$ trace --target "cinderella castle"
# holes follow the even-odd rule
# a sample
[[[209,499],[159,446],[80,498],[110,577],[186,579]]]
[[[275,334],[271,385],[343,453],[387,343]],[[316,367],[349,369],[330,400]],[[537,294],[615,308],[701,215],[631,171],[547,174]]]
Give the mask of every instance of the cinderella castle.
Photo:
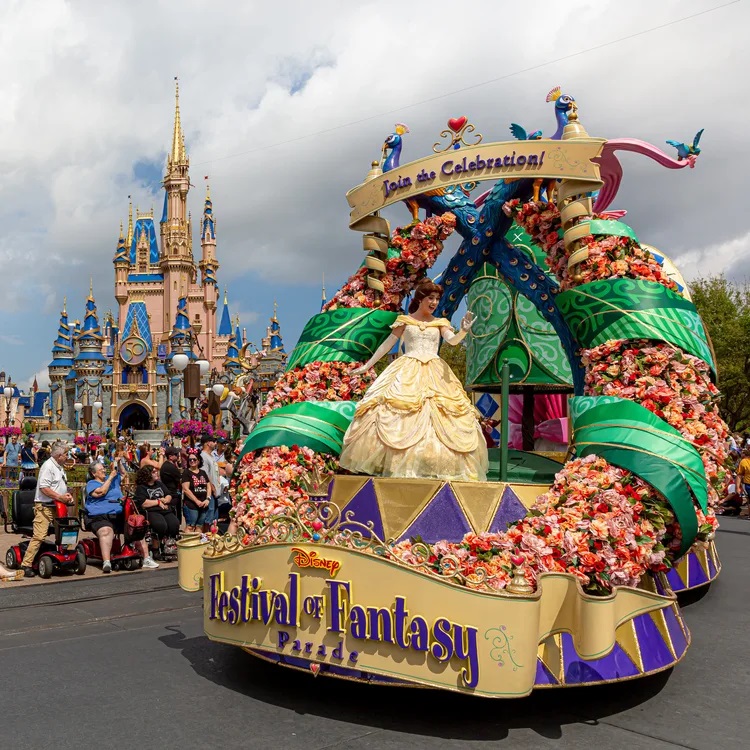
[[[50,385],[48,404],[50,426],[81,428],[76,404],[103,404],[94,418],[93,428],[165,429],[174,421],[188,416],[180,373],[172,364],[173,355],[183,353],[193,360],[208,360],[210,382],[229,381],[241,371],[240,354],[246,338],[237,318],[231,320],[226,293],[217,327],[218,287],[217,281],[216,222],[208,187],[200,227],[201,260],[195,263],[191,217],[187,210],[187,198],[190,187],[189,164],[180,118],[179,91],[177,87],[172,141],[166,164],[163,211],[157,232],[153,211],[144,214],[136,210],[135,222],[131,202],[126,234],[122,225],[114,256],[114,295],[117,305],[116,315],[108,311],[100,324],[92,287],[86,300],[83,320],[70,323],[64,302],[49,367]],[[283,368],[286,358],[275,308],[261,346],[261,362],[266,378],[274,378]]]

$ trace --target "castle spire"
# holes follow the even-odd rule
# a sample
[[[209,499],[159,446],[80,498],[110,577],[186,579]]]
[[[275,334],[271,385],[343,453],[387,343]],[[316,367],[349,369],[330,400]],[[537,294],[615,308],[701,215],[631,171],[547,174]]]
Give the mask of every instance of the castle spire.
[[[171,151],[169,159],[172,164],[183,164],[186,160],[186,154],[184,140],[184,136],[181,125],[179,103],[179,83],[177,77],[175,77],[175,109],[173,137]]]
[[[59,376],[60,379],[68,372],[73,365],[73,342],[66,309],[66,298],[64,298],[63,307],[61,312],[57,336],[53,344],[52,351],[52,360],[49,365],[51,375]]]
[[[128,196],[129,202],[128,230],[127,233],[126,244],[128,248],[131,246],[133,238],[133,215],[131,195]]]
[[[225,287],[222,315],[219,327],[217,333],[218,336],[231,336],[232,332],[232,327],[228,304],[227,291]]]
[[[89,295],[86,302],[84,320],[77,338],[79,351],[75,358],[76,366],[93,367],[101,370],[104,358],[101,352],[102,343],[104,339],[101,333],[93,291],[93,280],[91,280]]]
[[[169,337],[171,352],[170,357],[176,353],[186,353],[191,360],[195,357],[191,349],[190,343],[191,325],[188,315],[187,300],[184,290],[182,290],[181,295],[178,301],[175,322]]]
[[[277,315],[277,302],[274,300],[274,313],[270,320],[270,325],[267,330],[267,336],[270,340],[270,351],[286,355],[282,338],[281,331]]]

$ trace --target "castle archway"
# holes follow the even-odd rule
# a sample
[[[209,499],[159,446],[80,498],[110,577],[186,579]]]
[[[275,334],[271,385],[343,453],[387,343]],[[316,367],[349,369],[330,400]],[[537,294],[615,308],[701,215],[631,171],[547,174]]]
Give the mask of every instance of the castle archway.
[[[150,415],[146,407],[139,403],[131,403],[124,406],[119,416],[118,429],[121,430],[129,429],[134,430],[147,430],[151,428],[151,422]]]

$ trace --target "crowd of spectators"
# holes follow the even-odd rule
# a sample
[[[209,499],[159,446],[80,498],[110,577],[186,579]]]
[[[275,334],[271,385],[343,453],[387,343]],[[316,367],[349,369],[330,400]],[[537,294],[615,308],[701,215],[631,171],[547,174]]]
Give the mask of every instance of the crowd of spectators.
[[[153,446],[146,442],[138,445],[127,435],[102,442],[89,456],[80,446],[27,439],[22,443],[16,435],[8,440],[2,454],[2,466],[17,473],[13,478],[18,479],[24,472],[38,474],[35,508],[34,534],[23,562],[22,572],[27,578],[35,575],[32,565],[34,554],[45,537],[51,518],[51,503],[59,498],[71,505],[76,504],[67,487],[65,470],[87,458],[89,462],[82,506],[87,528],[97,536],[102,552],[102,571],[109,574],[112,569],[110,557],[115,534],[124,532],[124,504],[126,494],[131,496],[139,513],[146,517],[150,531],[148,538],[138,542],[141,547],[144,568],[159,568],[157,558],[176,551],[176,542],[181,532],[208,532],[231,503],[228,494],[229,478],[241,446],[241,440],[232,441],[204,434],[194,446],[186,440],[172,439]],[[2,568],[0,578],[14,580],[20,576]]]
[[[722,501],[720,515],[735,516],[743,518],[750,518],[750,435],[735,434],[730,436],[728,440],[729,459],[731,463],[731,470],[728,474],[725,495]]]

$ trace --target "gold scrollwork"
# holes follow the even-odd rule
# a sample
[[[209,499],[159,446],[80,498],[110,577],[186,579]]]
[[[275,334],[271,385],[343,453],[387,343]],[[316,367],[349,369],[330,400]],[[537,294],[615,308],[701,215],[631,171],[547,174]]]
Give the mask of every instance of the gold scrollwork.
[[[466,142],[466,137],[475,132],[475,126],[464,117],[457,119],[465,121],[456,129],[452,127],[450,121],[448,128],[441,131],[440,136],[444,143],[438,141],[433,144],[433,151],[436,153],[441,153],[460,145],[471,147],[475,146],[482,142],[483,137],[480,133],[476,133],[472,143]]]
[[[211,536],[206,556],[216,557],[254,547],[276,544],[316,544],[340,547],[389,559],[394,563],[428,576],[459,586],[492,593],[514,593],[512,588],[502,591],[501,578],[507,580],[508,574],[505,570],[491,575],[480,565],[469,576],[461,573],[461,562],[456,555],[444,555],[437,563],[431,560],[433,553],[426,543],[416,541],[407,549],[401,549],[395,539],[383,540],[377,536],[373,521],[363,522],[355,520],[353,511],[343,512],[334,502],[309,500],[302,503],[294,510],[268,519],[264,524],[253,529],[241,529],[239,535],[219,534]]]

